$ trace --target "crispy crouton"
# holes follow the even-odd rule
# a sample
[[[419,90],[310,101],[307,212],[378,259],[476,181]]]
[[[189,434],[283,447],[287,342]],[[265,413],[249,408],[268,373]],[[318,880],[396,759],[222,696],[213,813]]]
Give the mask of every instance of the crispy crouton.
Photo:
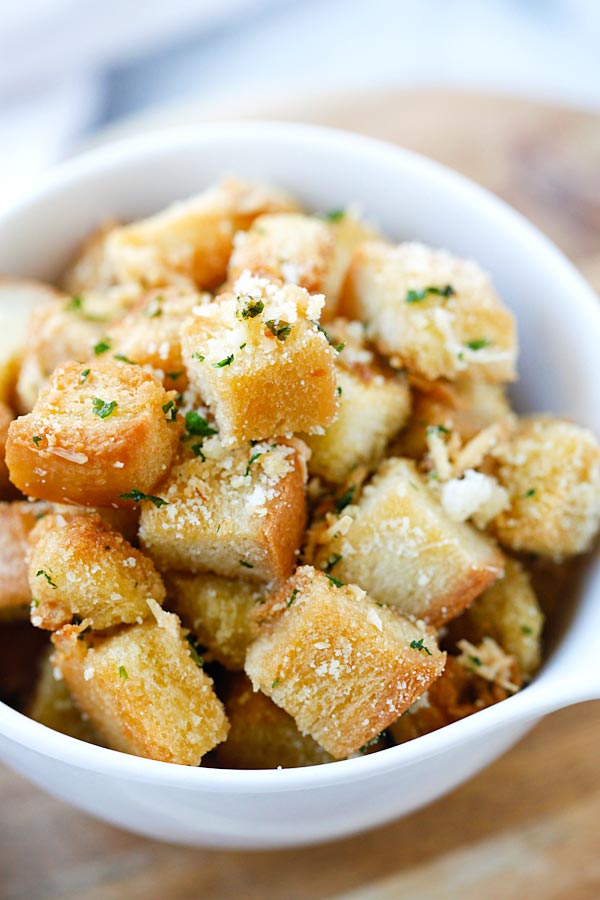
[[[29,535],[39,518],[49,512],[49,506],[44,503],[15,502],[11,503],[0,503],[0,610],[3,614],[2,618],[27,618],[31,597],[28,580],[28,572],[26,559],[29,548]]]
[[[488,588],[483,593],[459,619],[452,623],[451,634],[463,637],[476,644],[481,642],[485,636],[493,638],[505,652],[515,658],[523,677],[530,678],[538,670],[541,660],[541,639],[544,617],[527,573],[516,560],[505,558],[505,574]]]
[[[5,497],[10,494],[12,487],[10,483],[8,469],[6,465],[5,458],[6,444],[8,436],[8,431],[10,423],[13,419],[13,414],[9,407],[0,401],[0,496]]]
[[[502,556],[493,543],[470,526],[452,521],[444,512],[438,500],[418,473],[413,461],[391,458],[382,463],[371,483],[366,486],[357,505],[348,505],[342,513],[353,521],[344,535],[330,527],[327,537],[333,530],[333,536],[317,548],[315,565],[331,572],[337,578],[360,585],[375,599],[438,626],[458,615],[490,584],[501,575],[503,568]]]
[[[173,416],[175,392],[167,393],[154,377],[139,367],[113,361],[97,361],[86,363],[70,363],[57,369],[40,395],[32,412],[10,423],[6,459],[12,482],[28,496],[63,503],[78,503],[89,506],[131,506],[139,492],[150,494],[159,480],[167,473],[179,443],[180,425]]]
[[[248,650],[245,669],[254,686],[293,716],[302,734],[310,734],[334,758],[343,758],[373,739],[416,699],[443,670],[446,655],[438,650],[434,632],[421,623],[410,622],[396,610],[373,602],[357,585],[344,585],[309,566],[298,569],[292,578],[258,611],[262,626],[261,634]]]
[[[194,285],[206,289],[215,288],[225,280],[228,261],[232,250],[234,233],[249,227],[254,219],[263,213],[295,210],[298,206],[287,194],[273,188],[249,184],[230,178],[194,197],[175,204],[152,217],[110,230],[104,242],[105,265],[118,282],[137,282],[147,287],[169,285]]]
[[[97,513],[67,516],[52,513],[41,519],[30,536],[31,548],[28,571],[32,600],[31,621],[35,626],[55,631],[75,618],[86,619],[94,630],[103,630],[119,624],[138,622],[149,615],[147,597],[162,605],[166,592],[161,578],[150,559],[129,544],[122,535],[108,527]]]
[[[139,756],[196,767],[205,754],[227,736],[228,724],[222,705],[214,692],[212,679],[193,661],[190,646],[183,635],[178,618],[154,604],[152,608],[156,618],[149,618],[139,625],[124,626],[105,635],[91,633],[83,634],[85,624],[78,626],[68,625],[51,636],[56,649],[53,658],[77,704],[109,747]]]
[[[77,250],[75,256],[62,276],[60,286],[73,297],[89,291],[104,290],[114,285],[114,274],[111,270],[105,252],[105,242],[108,235],[111,231],[118,227],[120,223],[115,220],[108,220],[86,237]]]
[[[108,329],[107,333],[112,342],[111,351],[116,358],[141,365],[149,369],[163,382],[165,389],[181,392],[186,389],[188,381],[186,368],[183,364],[180,333],[183,321],[193,313],[194,308],[210,301],[210,295],[173,288],[164,288],[147,292],[138,304],[127,314]]]
[[[336,356],[338,407],[336,419],[326,428],[324,434],[307,435],[306,441],[312,452],[309,462],[309,472],[333,483],[343,483],[352,469],[360,465],[373,470],[381,460],[387,444],[405,424],[410,408],[410,394],[405,378],[381,367],[371,352],[364,347],[364,331],[360,323],[337,320],[328,327],[328,335],[335,345],[342,348]]]
[[[535,416],[522,419],[514,437],[497,449],[497,478],[510,495],[510,506],[494,520],[492,527],[500,542],[510,549],[554,557],[565,557],[589,551],[600,525],[600,448],[594,436],[588,430],[563,420]]]
[[[209,571],[228,577],[242,577],[260,581],[283,580],[291,574],[302,539],[305,525],[305,446],[300,442],[263,442],[231,449],[222,445],[217,438],[211,438],[202,444],[202,455],[177,465],[159,489],[167,504],[158,508],[146,503],[141,515],[140,534],[142,545],[161,570],[187,571],[193,573]]]
[[[88,719],[84,717],[76,705],[59,671],[52,665],[50,649],[42,660],[34,693],[27,711],[28,715],[33,719],[48,727],[67,735],[91,743],[98,744],[102,743]]]
[[[339,308],[343,315],[369,322],[369,328],[380,351],[426,379],[467,377],[478,381],[501,382],[514,380],[517,349],[516,329],[512,315],[500,302],[487,275],[472,261],[459,259],[444,251],[412,243],[394,246],[381,242],[366,242],[355,249]]]
[[[254,691],[248,678],[241,674],[230,678],[225,695],[225,706],[230,725],[230,730],[226,741],[219,745],[214,752],[214,761],[219,768],[252,769],[291,768],[332,762],[333,758],[310,736],[301,734],[293,718],[260,691]]]
[[[172,573],[167,577],[168,601],[169,608],[178,614],[184,625],[192,631],[199,644],[207,649],[211,657],[232,671],[243,671],[247,648],[255,636],[248,614],[264,597],[264,590],[253,583],[240,579],[230,579],[211,574],[189,575]]]
[[[240,278],[234,285],[235,296],[225,295],[216,303],[201,308],[183,326],[182,343],[190,380],[213,411],[224,439],[249,440],[302,431],[310,433],[331,423],[336,410],[334,352],[317,323],[324,299],[294,285],[279,286],[263,279],[248,275]]]

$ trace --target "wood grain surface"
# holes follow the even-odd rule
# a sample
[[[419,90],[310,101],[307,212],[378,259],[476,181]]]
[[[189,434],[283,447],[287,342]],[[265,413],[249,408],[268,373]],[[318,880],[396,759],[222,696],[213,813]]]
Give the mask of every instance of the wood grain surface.
[[[409,817],[354,838],[315,848],[272,852],[232,852],[183,849],[132,836],[95,821],[39,791],[5,768],[0,768],[0,899],[11,900],[50,898],[97,900],[206,898],[210,900],[375,900],[460,898],[464,900],[568,900],[596,900],[600,895],[600,704],[584,704],[549,717],[508,754],[452,794]],[[495,191],[530,218],[572,258],[595,286],[600,289],[600,117],[590,113],[500,97],[423,91],[305,100],[251,111],[260,117],[319,122],[374,135],[419,151],[448,164]],[[193,108],[162,117],[161,123],[207,116],[205,110]],[[227,114],[249,115],[249,111],[227,110]],[[138,131],[150,123],[137,122]]]

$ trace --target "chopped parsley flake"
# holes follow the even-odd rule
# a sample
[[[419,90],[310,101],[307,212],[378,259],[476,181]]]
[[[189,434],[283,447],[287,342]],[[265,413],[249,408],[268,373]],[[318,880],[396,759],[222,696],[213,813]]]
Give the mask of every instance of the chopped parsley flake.
[[[224,359],[216,363],[211,364],[216,368],[222,368],[231,365],[234,359],[234,355],[232,353]]]
[[[531,498],[535,496],[536,494],[536,489],[534,488],[530,488],[524,493],[523,497],[526,498]]]
[[[291,606],[299,593],[298,589],[294,588],[286,604],[286,608],[292,607]]]
[[[340,497],[336,499],[334,506],[335,510],[339,515],[346,507],[352,503],[356,489],[356,485],[350,485]]]
[[[334,348],[338,353],[342,351],[343,350],[345,346],[345,342],[342,342],[337,345]]]
[[[193,660],[199,668],[203,668],[204,664],[204,661],[199,651],[199,647],[193,635],[191,633],[186,636],[189,646],[190,654]]]
[[[533,630],[530,626],[526,625],[522,625],[521,628],[521,632],[526,635],[528,635],[528,636],[533,634]]]
[[[442,425],[428,425],[427,428],[427,434],[433,434],[435,433],[447,435],[450,433],[449,429]]]
[[[192,444],[191,448],[196,458],[200,457],[202,462],[206,462],[206,457],[202,450],[201,444]]]
[[[249,460],[245,471],[245,476],[249,476],[250,472],[250,468],[255,461],[261,456],[264,455],[260,452],[259,452],[252,455]]]
[[[93,398],[92,405],[93,403],[93,412],[102,419],[106,418],[112,414],[117,406],[117,402],[113,400],[109,402],[98,398]]]
[[[172,380],[175,381],[182,375],[184,374],[183,371],[178,371],[174,372],[166,372],[165,375]]]
[[[77,312],[81,310],[83,305],[83,301],[81,295],[75,295],[69,300],[65,306],[65,311],[72,312]]]
[[[96,356],[98,356],[110,350],[111,346],[111,340],[107,337],[98,342],[93,348],[93,351]]]
[[[327,562],[325,570],[324,570],[326,574],[330,573],[333,569],[343,558],[341,554],[334,553],[330,556]]]
[[[491,341],[485,337],[468,340],[465,344],[466,347],[474,351],[476,351],[486,347],[490,345]]]
[[[162,405],[162,409],[166,416],[168,414],[169,421],[175,421],[177,418],[177,408],[173,400],[171,400]]]
[[[338,396],[342,396],[342,388],[339,384],[336,389]]]
[[[236,317],[245,320],[245,319],[254,318],[261,314],[264,309],[264,302],[260,299],[256,299],[249,296],[241,296],[236,299],[241,305],[236,311]]]
[[[119,676],[124,680],[128,680],[129,677],[126,669],[125,666],[121,665],[120,667],[119,665]]]
[[[198,352],[194,352],[192,355],[192,359],[194,359],[200,362],[204,361],[205,358],[206,357]]]
[[[42,441],[42,437],[37,435],[35,437],[34,435],[32,439],[34,443],[38,448],[40,442]]]
[[[239,564],[244,567],[249,569],[253,569],[254,568],[253,564],[251,564],[241,559],[240,558],[239,563]]]
[[[420,638],[418,641],[416,640],[411,641],[410,646],[411,649],[415,649],[426,654],[426,655],[431,656],[431,652],[423,643],[424,639]]]
[[[39,606],[39,600],[33,597],[32,596],[31,603],[31,607],[34,608],[38,608]]]
[[[338,587],[338,588],[343,586],[343,582],[340,580],[331,575],[326,572],[325,573],[326,577],[330,582],[333,586]]]
[[[278,678],[273,681],[271,686],[273,690],[280,682],[280,679]]]
[[[408,290],[406,295],[405,302],[412,304],[422,302],[429,296],[438,296],[446,298],[452,296],[456,293],[452,286],[448,284],[443,287],[428,286],[420,290]]]
[[[265,323],[267,328],[275,338],[276,337],[279,341],[284,342],[288,338],[292,330],[292,326],[290,323],[280,320],[269,320]]]
[[[145,316],[151,318],[160,317],[163,311],[161,305],[164,298],[160,294],[149,304],[145,312]]]
[[[195,411],[188,411],[185,416],[186,431],[191,435],[206,437],[217,434],[217,430],[211,427],[205,418]]]
[[[345,209],[341,208],[337,208],[325,212],[321,214],[321,218],[333,223],[339,222],[345,217],[346,213]]]
[[[43,576],[46,580],[50,587],[57,590],[57,585],[52,579],[50,575],[43,569],[41,569],[36,572],[36,577]]]
[[[147,501],[153,503],[156,508],[160,508],[166,505],[169,505],[167,501],[160,497],[151,495],[148,495],[141,491],[133,488],[130,492],[119,495],[120,499],[131,500],[136,503]]]
[[[476,656],[472,655],[473,656],[468,656],[469,661],[470,661],[477,667],[481,667],[483,664],[480,658]]]
[[[88,368],[84,370],[83,370],[80,377],[80,383],[84,383],[89,375],[91,370]]]
[[[134,365],[139,365],[138,363],[132,360],[123,354],[114,354],[113,356],[116,360],[127,364]]]

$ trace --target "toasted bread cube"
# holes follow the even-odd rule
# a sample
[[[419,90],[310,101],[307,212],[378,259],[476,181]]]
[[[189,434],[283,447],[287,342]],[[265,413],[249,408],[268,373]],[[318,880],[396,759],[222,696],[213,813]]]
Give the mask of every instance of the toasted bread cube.
[[[96,508],[65,504],[52,504],[51,511],[56,514],[60,515],[65,519],[72,516],[79,516],[87,514],[93,515],[98,514],[109,528],[121,534],[129,543],[137,545],[140,513],[140,507],[123,509],[110,507],[106,508]]]
[[[297,209],[296,203],[286,194],[270,187],[252,185],[230,178],[194,197],[175,204],[151,217],[112,230],[107,234],[104,244],[105,264],[118,282],[137,282],[147,287],[169,285],[194,285],[206,289],[215,288],[225,280],[228,262],[233,245],[233,237],[237,231],[248,228],[256,217],[267,212],[290,211]]]
[[[464,445],[484,429],[496,423],[507,420],[512,414],[503,385],[461,380],[456,382],[420,382],[412,391],[412,412],[406,427],[400,433],[394,447],[397,454],[420,460],[427,452],[427,430],[433,428],[441,428],[450,433],[457,433]]]
[[[101,744],[101,740],[91,725],[88,719],[83,716],[74,701],[60,673],[53,665],[50,650],[43,658],[33,696],[27,711],[29,717],[52,729],[88,743]]]
[[[139,625],[124,626],[105,635],[83,634],[84,626],[68,625],[51,636],[56,649],[53,659],[77,704],[109,747],[139,756],[196,767],[205,754],[226,737],[229,726],[222,705],[214,692],[212,679],[195,663],[177,617],[152,604],[153,616]]]
[[[148,368],[162,381],[166,390],[174,389],[180,393],[186,389],[188,382],[186,368],[183,362],[180,333],[182,324],[193,312],[196,307],[210,301],[210,294],[200,294],[191,290],[184,291],[175,287],[148,291],[130,312],[111,326],[107,331],[111,344],[111,351],[117,359],[128,360]]]
[[[241,278],[234,285],[235,296],[225,295],[218,302],[198,309],[183,327],[182,338],[184,357],[190,380],[213,411],[223,439],[249,440],[302,431],[310,433],[330,423],[336,411],[335,352],[317,323],[323,301],[321,296],[308,294],[305,290],[294,285],[279,286],[263,279],[248,275]]]
[[[57,369],[40,395],[32,412],[10,423],[6,459],[12,483],[29,496],[61,503],[78,503],[89,506],[132,506],[133,500],[123,496],[138,492],[150,494],[158,482],[167,473],[179,443],[180,423],[173,417],[175,392],[167,393],[154,377],[139,367],[113,361],[97,361],[86,363],[70,363]]]
[[[523,418],[512,439],[497,449],[497,479],[510,494],[510,507],[498,515],[491,525],[500,542],[510,549],[560,558],[585,552],[590,549],[600,526],[600,447],[590,431],[566,421],[538,416]]]
[[[505,558],[505,574],[490,586],[453,625],[453,630],[473,643],[480,643],[484,637],[492,637],[505,652],[515,658],[523,676],[529,679],[539,668],[541,661],[541,640],[544,617],[527,573],[516,560]]]
[[[105,252],[105,243],[109,233],[121,224],[116,220],[107,220],[84,239],[60,280],[60,287],[73,297],[89,291],[104,290],[114,286],[114,274],[111,270]]]
[[[347,317],[369,322],[369,329],[380,351],[415,373],[431,380],[443,377],[453,380],[461,376],[479,381],[502,382],[514,380],[517,346],[515,322],[511,314],[500,302],[488,277],[474,262],[457,258],[447,252],[412,243],[394,246],[381,242],[366,242],[355,249],[340,304],[340,312]]]
[[[168,504],[158,508],[146,504],[141,516],[140,537],[143,546],[160,569],[194,573],[209,571],[231,578],[242,577],[257,581],[283,580],[292,573],[304,533],[305,519],[305,446],[301,443],[267,442],[230,449],[213,437],[203,443],[202,455],[175,466],[167,480],[161,486],[161,494]]]
[[[380,366],[371,352],[364,347],[364,331],[360,323],[344,323],[337,319],[328,329],[330,339],[334,336],[334,344],[343,348],[336,357],[338,406],[337,418],[326,428],[324,434],[307,435],[306,441],[312,452],[309,462],[309,472],[337,484],[343,483],[353,469],[362,464],[372,470],[381,461],[387,444],[400,430],[408,417],[411,401],[410,392],[404,377]]]
[[[265,597],[264,591],[254,583],[240,579],[230,579],[207,573],[192,575],[170,573],[167,582],[169,608],[178,614],[183,624],[192,631],[198,643],[207,649],[211,657],[232,671],[243,671],[246,652],[255,635],[253,625],[248,613]]]
[[[409,621],[396,610],[375,603],[357,585],[342,585],[308,565],[299,569],[259,612],[262,627],[260,635],[247,651],[246,668],[255,690],[261,690],[294,718],[301,733],[312,737],[334,758],[343,758],[371,741],[417,698],[443,670],[446,655],[438,649],[434,633],[423,624]]]
[[[458,615],[490,584],[503,573],[503,557],[491,540],[467,524],[454,522],[445,513],[436,497],[418,473],[413,461],[392,457],[382,463],[371,483],[365,487],[358,504],[344,509],[343,514],[353,520],[345,535],[331,528],[334,534],[317,552],[315,566],[329,570],[338,579],[360,585],[376,600],[398,608],[405,614],[414,616],[438,627]]]
[[[8,470],[5,460],[6,442],[7,442],[9,425],[13,419],[13,414],[9,407],[0,401],[0,496],[5,497],[11,493],[11,487]]]
[[[151,598],[161,605],[167,595],[162,581],[151,560],[125,540],[121,534],[111,529],[97,513],[78,515],[49,514],[40,520],[30,537],[31,548],[28,571],[29,582],[32,598],[31,622],[37,627],[55,631],[75,618],[86,619],[94,630],[103,630],[116,625],[139,622],[149,615],[147,599]]]
[[[37,521],[49,511],[48,505],[44,503],[17,502],[9,503],[2,502],[0,506],[0,609],[3,613],[2,618],[27,618],[31,597],[28,580],[27,554],[29,549],[29,536]]]
[[[231,678],[225,693],[225,706],[230,725],[230,730],[226,741],[219,745],[214,752],[214,761],[219,768],[247,769],[265,769],[301,767],[333,762],[333,758],[311,736],[301,734],[293,718],[260,691],[255,691],[247,676],[239,674]]]

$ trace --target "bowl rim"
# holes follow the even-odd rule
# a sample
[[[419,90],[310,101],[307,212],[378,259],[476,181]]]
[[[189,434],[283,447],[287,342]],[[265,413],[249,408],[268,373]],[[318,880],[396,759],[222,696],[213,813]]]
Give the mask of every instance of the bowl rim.
[[[548,267],[554,277],[562,282],[579,317],[600,334],[600,307],[596,295],[566,256],[533,224],[497,196],[461,174],[412,150],[343,130],[307,124],[265,121],[231,121],[186,125],[126,138],[92,149],[52,169],[22,196],[0,210],[0,232],[9,226],[12,218],[35,210],[36,205],[58,191],[144,156],[179,152],[188,144],[200,147],[230,140],[303,144],[337,148],[344,155],[362,157],[363,164],[373,165],[379,160],[426,177],[434,189],[439,183],[459,197],[461,202],[473,204],[505,230],[515,233],[535,251],[537,264]],[[52,758],[76,767],[118,777],[196,791],[263,792],[317,788],[331,782],[368,778],[408,765],[417,758],[437,756],[459,742],[520,720],[536,718],[571,701],[568,691],[557,694],[552,668],[547,661],[534,681],[521,692],[468,717],[406,743],[363,756],[317,766],[284,769],[254,770],[191,767],[148,759],[93,745],[55,731],[0,702],[0,734],[38,755]],[[573,624],[560,641],[562,647]]]

